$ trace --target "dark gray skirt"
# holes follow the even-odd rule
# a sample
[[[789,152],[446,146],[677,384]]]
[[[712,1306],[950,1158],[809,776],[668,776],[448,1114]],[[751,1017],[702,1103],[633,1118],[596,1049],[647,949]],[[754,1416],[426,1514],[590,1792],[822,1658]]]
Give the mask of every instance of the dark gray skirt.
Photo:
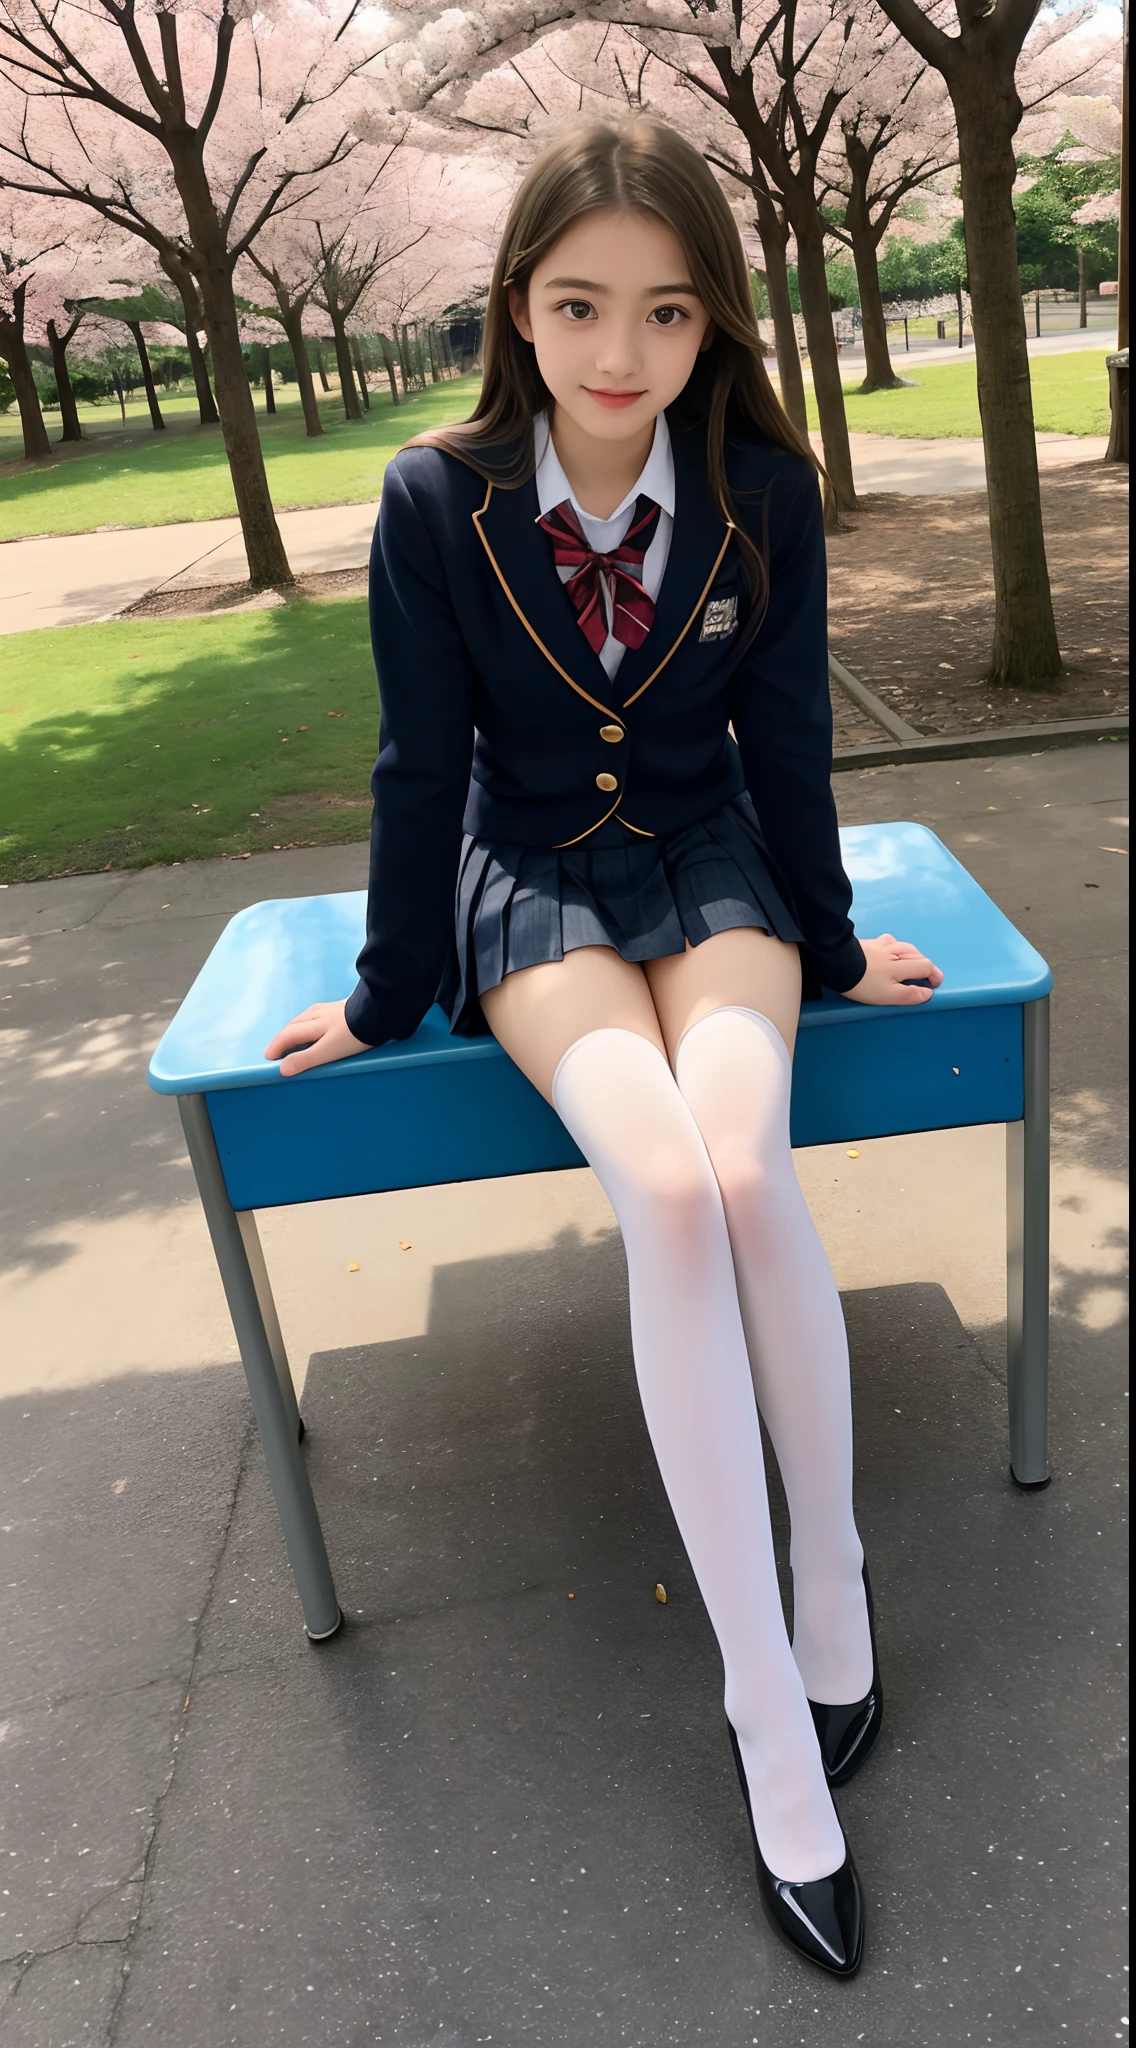
[[[486,842],[468,836],[463,845],[457,888],[454,945],[437,999],[458,1035],[476,1035],[487,1030],[478,997],[521,968],[559,959],[580,946],[609,945],[628,961],[642,962],[684,951],[720,931],[742,927],[766,931],[785,941],[800,943],[803,936],[770,875],[757,817],[748,794],[742,794],[703,819],[664,838],[637,839],[616,847],[555,849]]]

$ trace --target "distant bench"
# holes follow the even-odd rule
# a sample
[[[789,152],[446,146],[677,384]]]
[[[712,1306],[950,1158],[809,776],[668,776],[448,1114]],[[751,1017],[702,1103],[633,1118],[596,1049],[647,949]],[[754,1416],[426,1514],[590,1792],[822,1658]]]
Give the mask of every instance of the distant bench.
[[[163,1037],[149,1068],[150,1087],[176,1097],[234,1326],[308,1634],[315,1641],[332,1635],[342,1618],[300,1444],[303,1429],[255,1220],[256,1209],[366,1193],[581,1166],[585,1162],[555,1114],[491,1038],[457,1039],[434,1008],[414,1037],[284,1081],[262,1049],[282,1023],[311,1003],[347,995],[364,930],[364,893],[257,903],[231,919]],[[1018,1484],[1034,1488],[1047,1482],[1049,1119],[1048,966],[933,834],[912,822],[850,828],[841,834],[859,930],[912,938],[942,967],[946,981],[928,1005],[880,1010],[830,995],[804,1005],[794,1062],[791,1135],[795,1147],[993,1123],[1007,1124],[1007,1258],[1010,1463]]]

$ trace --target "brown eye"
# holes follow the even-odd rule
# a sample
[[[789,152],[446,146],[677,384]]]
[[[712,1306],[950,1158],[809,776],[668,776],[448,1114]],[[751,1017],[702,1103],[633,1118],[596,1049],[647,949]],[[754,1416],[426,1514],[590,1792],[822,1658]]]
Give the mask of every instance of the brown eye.
[[[685,309],[672,305],[655,308],[650,317],[654,323],[667,328],[672,328],[685,321],[688,316]]]
[[[594,310],[590,303],[585,301],[572,301],[563,303],[560,309],[566,313],[570,320],[577,322],[585,320],[592,316]]]

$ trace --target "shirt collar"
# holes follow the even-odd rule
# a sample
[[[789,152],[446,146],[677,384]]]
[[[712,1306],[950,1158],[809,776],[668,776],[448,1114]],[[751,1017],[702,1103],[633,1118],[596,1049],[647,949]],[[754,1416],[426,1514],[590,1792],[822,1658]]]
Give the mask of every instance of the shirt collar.
[[[640,476],[623,501],[602,524],[610,524],[632,508],[640,494],[648,496],[673,518],[675,499],[674,458],[665,414],[657,415],[651,450]],[[546,413],[541,412],[533,423],[537,462],[535,477],[541,517],[567,499],[579,516],[583,511],[572,491],[555,450]],[[594,521],[595,514],[583,514]]]

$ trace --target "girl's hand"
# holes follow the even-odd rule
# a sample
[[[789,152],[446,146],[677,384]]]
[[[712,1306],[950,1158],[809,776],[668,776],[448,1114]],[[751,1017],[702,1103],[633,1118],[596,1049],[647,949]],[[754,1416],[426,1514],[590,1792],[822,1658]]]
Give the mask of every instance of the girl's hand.
[[[280,1072],[283,1077],[291,1077],[313,1067],[354,1055],[370,1048],[352,1034],[344,1021],[345,1002],[316,1003],[294,1018],[275,1035],[265,1050],[265,1059],[281,1061]]]
[[[912,944],[896,940],[890,933],[880,937],[861,941],[867,964],[865,974],[854,987],[844,992],[848,999],[870,1005],[906,1005],[920,1004],[930,1000],[932,990],[942,984],[944,973]],[[913,986],[909,984],[924,981],[930,983],[929,987]]]

